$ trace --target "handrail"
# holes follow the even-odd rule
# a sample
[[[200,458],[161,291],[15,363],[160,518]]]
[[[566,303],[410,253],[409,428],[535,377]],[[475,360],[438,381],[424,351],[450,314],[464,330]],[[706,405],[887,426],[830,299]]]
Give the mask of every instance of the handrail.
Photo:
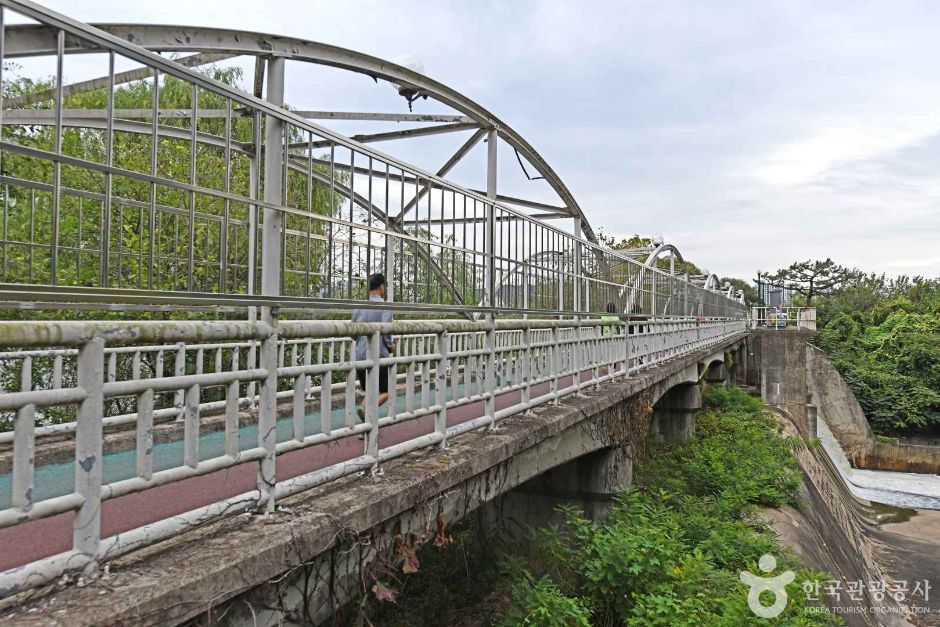
[[[242,322],[160,323],[71,323],[31,322],[21,334],[8,336],[0,329],[0,355],[9,355],[14,342],[27,341],[32,348],[21,358],[22,389],[0,394],[0,406],[15,413],[15,431],[0,434],[0,461],[4,444],[13,444],[10,504],[0,504],[0,531],[68,511],[74,511],[75,545],[68,555],[85,556],[71,561],[65,554],[33,560],[0,574],[0,589],[9,594],[56,578],[71,568],[111,558],[186,528],[181,522],[195,516],[202,520],[252,508],[270,509],[277,499],[363,469],[375,471],[378,464],[414,449],[445,446],[448,439],[471,429],[489,429],[502,419],[616,379],[635,376],[672,359],[744,336],[745,321],[736,319],[614,320],[502,320],[494,321],[429,320],[370,324],[320,320],[286,321],[271,327]],[[194,505],[195,509],[120,534],[117,540],[103,540],[99,513],[103,502],[177,481],[180,495],[186,494],[185,480],[244,464],[258,465],[259,482],[252,497],[229,510],[226,499]],[[36,466],[42,464],[43,437],[66,432],[38,424],[74,407],[76,491],[51,494]],[[274,462],[279,454],[349,438],[360,450],[363,466],[342,462],[286,480],[278,478]],[[117,437],[135,450],[136,473],[103,479],[104,443]],[[425,416],[434,417],[431,431],[400,444],[379,448],[379,429]],[[463,406],[486,407],[500,395],[519,392],[523,396],[507,410],[484,412],[466,424],[447,424],[447,411]],[[182,452],[182,465],[157,466],[155,428],[172,435]],[[206,457],[200,453],[200,425],[224,430],[224,452]],[[392,369],[389,404],[378,405],[378,372],[385,367]],[[357,368],[368,371],[361,422],[355,413],[361,397],[355,385]],[[121,399],[135,412],[117,422],[103,408]],[[52,389],[34,389],[34,373],[48,373],[59,385]],[[394,337],[398,352],[383,357],[379,339],[384,333]],[[274,436],[278,421],[290,425],[290,438]],[[243,431],[258,423],[257,441],[248,441]],[[356,337],[365,337],[366,354],[356,353]]]

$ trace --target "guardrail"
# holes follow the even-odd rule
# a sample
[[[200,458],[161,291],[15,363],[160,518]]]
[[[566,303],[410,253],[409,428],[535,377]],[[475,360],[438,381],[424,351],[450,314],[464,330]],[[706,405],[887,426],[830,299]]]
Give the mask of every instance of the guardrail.
[[[19,365],[21,386],[0,395],[0,412],[13,417],[14,431],[0,434],[0,444],[13,444],[11,500],[0,512],[0,530],[73,511],[71,549],[0,573],[0,594],[7,595],[78,570],[92,576],[99,563],[213,519],[251,510],[273,511],[277,500],[360,470],[375,472],[381,463],[418,449],[445,446],[448,439],[472,430],[491,428],[500,420],[617,378],[629,376],[665,361],[727,339],[746,330],[745,320],[694,319],[646,321],[589,320],[405,321],[383,324],[318,321],[283,321],[276,325],[244,322],[54,322],[0,323],[0,342],[7,350],[0,358]],[[103,538],[101,511],[112,500],[227,469],[254,466],[257,476],[242,492]],[[74,491],[37,499],[43,480],[36,474],[36,450],[43,437],[74,434]],[[365,438],[353,457],[299,474],[278,477],[278,456],[329,442],[357,442],[356,435]],[[106,428],[123,425],[134,435],[134,469],[129,476],[104,478]],[[154,465],[155,425],[162,420],[182,424],[181,461],[162,469]],[[428,431],[382,447],[378,435],[387,428],[428,417]],[[216,455],[201,448],[200,427],[213,414],[223,422],[224,444]],[[378,406],[378,369],[387,366],[391,370],[390,401]],[[356,369],[369,372],[364,398],[364,422],[357,416]],[[389,357],[379,358],[380,334],[393,334],[399,350]],[[448,425],[448,412],[476,406],[478,414]],[[353,336],[368,336],[366,359],[356,359]],[[245,441],[244,427],[257,424],[257,440]],[[76,420],[55,425],[41,424],[71,414]],[[497,409],[497,397],[509,404]]]
[[[750,321],[751,328],[783,329],[792,328],[811,330],[816,330],[816,309],[811,307],[752,307]]]

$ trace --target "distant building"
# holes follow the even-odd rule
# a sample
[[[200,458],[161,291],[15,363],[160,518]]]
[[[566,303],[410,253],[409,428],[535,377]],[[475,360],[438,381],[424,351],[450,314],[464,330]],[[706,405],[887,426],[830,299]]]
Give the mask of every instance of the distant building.
[[[765,306],[772,307],[781,307],[788,306],[791,302],[795,293],[792,289],[782,286],[762,282],[758,282],[758,298]]]

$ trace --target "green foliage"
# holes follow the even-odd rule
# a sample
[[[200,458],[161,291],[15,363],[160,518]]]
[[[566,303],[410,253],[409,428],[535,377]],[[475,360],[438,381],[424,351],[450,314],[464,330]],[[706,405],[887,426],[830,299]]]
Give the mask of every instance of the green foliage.
[[[882,276],[868,275],[819,302],[819,318],[823,325],[817,337],[817,344],[824,349],[856,395],[876,434],[892,434],[908,431],[936,431],[940,426],[940,281],[905,277],[889,280]]]
[[[580,600],[565,595],[558,586],[549,577],[543,577],[536,582],[527,571],[523,571],[523,579],[513,588],[513,606],[500,623],[505,627],[523,626],[544,627],[590,627],[589,612]]]
[[[3,187],[4,239],[15,243],[3,246],[0,276],[4,282],[94,287],[106,280],[109,287],[183,291],[219,292],[245,293],[247,284],[249,203],[146,181],[117,173],[108,181],[99,169],[77,165],[61,166],[61,194],[57,225],[53,225],[53,160],[6,151],[2,163],[2,174],[13,181]],[[253,146],[254,135],[263,131],[254,118],[234,113],[229,125],[224,117],[199,118],[195,123],[188,117],[166,117],[158,121],[162,132],[153,151],[150,119],[123,120],[111,137],[112,163],[120,170],[149,176],[152,172],[163,178],[245,198],[250,196],[250,158],[245,150],[224,150],[226,138],[233,147]],[[310,272],[318,282],[326,250],[322,245],[306,249],[307,232],[321,236],[325,222],[312,217],[286,214],[284,293],[299,296],[320,286],[307,284]],[[341,209],[342,197],[331,192],[331,185],[315,182],[308,187],[307,173],[291,170],[286,177],[285,204],[318,215],[333,215]],[[232,105],[227,98],[166,74],[159,82],[159,108],[190,111],[195,100],[200,110],[223,110]],[[108,135],[104,129],[65,126],[61,134],[63,155],[101,165],[107,161]],[[13,108],[52,109],[51,82],[14,78],[3,83],[4,104]],[[55,150],[55,127],[50,124],[5,124],[4,141],[50,152]],[[112,98],[116,109],[150,110],[155,103],[153,79],[117,85]],[[108,101],[108,89],[97,89],[68,94],[62,105],[67,109],[104,109]],[[208,66],[200,70],[218,81],[238,86],[242,69]],[[55,277],[50,270],[52,243],[60,250]],[[194,130],[200,139],[193,154],[190,134]],[[106,243],[108,252],[107,272],[101,265]],[[296,128],[290,128],[291,141],[302,139]],[[317,172],[330,179],[326,168],[316,167]],[[110,188],[110,208],[102,201]],[[349,181],[347,176],[340,174],[337,182]]]
[[[842,624],[826,613],[809,612],[801,585],[806,581],[828,582],[830,576],[802,569],[796,557],[779,547],[771,530],[755,516],[758,505],[778,505],[792,499],[800,478],[789,452],[790,441],[778,435],[773,421],[763,413],[761,403],[738,388],[713,387],[705,391],[706,410],[700,414],[698,436],[686,445],[653,448],[638,469],[638,487],[620,494],[611,513],[600,524],[588,520],[574,507],[560,507],[566,523],[533,530],[531,547],[510,547],[511,553],[498,560],[491,552],[497,539],[481,543],[470,522],[453,531],[454,541],[439,549],[428,544],[420,552],[420,572],[402,577],[395,572],[378,575],[383,582],[362,604],[370,624],[405,627],[449,624],[551,626],[623,625],[634,626],[758,625],[762,624],[804,626]],[[747,588],[738,578],[741,570],[759,573],[758,559],[768,553],[779,559],[777,571],[794,570],[797,577],[787,588],[789,601],[786,613],[771,621],[756,618],[747,605]],[[736,494],[736,486],[743,486],[742,497]]]
[[[747,607],[746,590],[739,580],[739,571],[759,572],[756,561],[767,552],[778,557],[779,568],[797,570],[796,580],[786,588],[790,599],[786,612],[769,624],[804,625],[835,624],[829,615],[805,612],[807,600],[800,587],[803,581],[828,579],[824,574],[802,570],[794,557],[779,548],[771,531],[755,517],[756,506],[778,506],[792,499],[801,479],[787,441],[777,433],[773,419],[763,413],[760,402],[737,388],[713,387],[706,392],[707,409],[698,418],[698,435],[686,445],[656,448],[638,470],[640,488],[624,492],[607,518],[599,524],[586,520],[575,510],[565,509],[566,524],[561,528],[544,529],[535,534],[540,553],[526,565],[514,567],[516,583],[506,624],[527,624],[519,616],[545,616],[549,604],[576,601],[589,610],[591,625],[736,625],[761,623]],[[534,595],[534,587],[541,586],[544,596]],[[533,608],[534,601],[546,604]]]

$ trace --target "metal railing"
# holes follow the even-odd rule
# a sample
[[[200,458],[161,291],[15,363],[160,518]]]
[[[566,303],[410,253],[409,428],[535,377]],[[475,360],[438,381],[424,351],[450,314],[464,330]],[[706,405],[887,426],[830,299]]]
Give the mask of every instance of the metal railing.
[[[816,309],[812,307],[754,307],[751,309],[750,322],[751,328],[783,329],[792,328],[811,330],[816,330]]]
[[[448,439],[471,430],[493,428],[499,420],[729,339],[746,330],[745,308],[707,280],[704,285],[585,240],[580,216],[570,233],[496,201],[496,128],[478,127],[459,155],[487,135],[487,193],[466,189],[319,125],[284,108],[284,57],[258,58],[267,90],[265,100],[26,0],[0,0],[0,304],[24,307],[176,309],[249,309],[249,321],[87,322],[0,322],[0,539],[14,537],[40,518],[71,537],[63,551],[26,558],[0,573],[0,597],[83,569],[90,576],[100,562],[222,516],[253,510],[272,513],[277,500],[354,472],[374,472],[386,461],[419,449],[445,446]],[[405,321],[379,325],[279,319],[278,310],[385,306],[417,312],[487,314],[485,321]],[[391,303],[365,303],[365,277],[378,270],[388,275]],[[161,513],[135,511],[123,527],[114,522],[139,492]],[[390,368],[389,401],[379,406],[379,368]],[[75,64],[83,72],[98,64],[100,77],[66,84]],[[380,335],[395,335],[396,354],[380,357]],[[611,309],[632,317],[623,321],[582,319]],[[356,357],[354,336],[367,336],[368,354]],[[293,455],[331,442],[330,455]],[[368,371],[366,390],[358,390],[356,372]],[[176,491],[169,506],[160,490],[168,485]],[[225,475],[232,485],[199,484]],[[56,463],[70,476],[49,478]],[[519,320],[519,314],[567,319]],[[118,467],[116,453],[133,463]]]
[[[252,510],[273,511],[277,500],[351,473],[376,470],[381,463],[418,449],[445,446],[447,439],[472,430],[493,427],[499,420],[618,378],[626,377],[678,356],[724,341],[746,331],[744,320],[668,321],[548,320],[448,321],[369,324],[319,321],[283,321],[276,325],[244,322],[97,322],[0,323],[3,348],[20,348],[0,354],[2,360],[19,360],[22,385],[0,395],[0,412],[15,416],[13,433],[3,433],[0,445],[12,445],[11,500],[0,512],[0,530],[73,511],[71,550],[0,573],[0,589],[8,594],[53,579],[66,572],[93,569],[98,563],[217,517]],[[254,466],[257,477],[239,493],[111,535],[102,534],[102,509],[113,499],[175,482],[181,496],[189,479],[240,466]],[[74,490],[42,499],[35,459],[45,437],[65,434],[74,438]],[[345,439],[358,445],[349,458],[299,474],[279,477],[277,459],[294,451]],[[103,477],[109,435],[122,424],[133,437],[129,447],[135,459],[131,476]],[[165,468],[155,466],[155,427],[165,421],[181,425],[179,461]],[[388,445],[380,445],[380,431],[423,418],[430,420],[425,430]],[[214,418],[225,440],[220,449],[202,450],[200,427]],[[378,406],[378,368],[391,368],[389,404]],[[356,368],[370,372],[364,396],[364,421],[357,414]],[[68,409],[74,410],[74,422],[42,426],[43,416]],[[398,352],[379,359],[379,334],[393,334]],[[356,359],[353,336],[369,337],[366,359]],[[35,389],[32,368],[44,368],[43,389]],[[256,425],[256,438],[245,442],[244,428]],[[448,422],[448,412],[463,412],[459,420]]]
[[[468,190],[284,110],[284,58],[266,60],[266,101],[104,32],[22,0],[0,0],[0,78],[7,87],[6,100],[0,99],[0,148],[4,170],[0,180],[0,300],[31,305],[48,301],[141,307],[260,306],[299,307],[366,299],[366,276],[379,270],[388,275],[396,303],[432,311],[605,312],[610,304],[622,313],[661,316],[745,317],[742,304],[681,277],[582,239],[579,225],[570,233],[495,201],[495,197]],[[100,78],[66,84],[70,72],[98,65]],[[494,187],[497,130],[479,128],[473,142],[489,132]],[[10,24],[25,18],[39,23],[29,26]],[[29,71],[9,65],[21,61]]]

